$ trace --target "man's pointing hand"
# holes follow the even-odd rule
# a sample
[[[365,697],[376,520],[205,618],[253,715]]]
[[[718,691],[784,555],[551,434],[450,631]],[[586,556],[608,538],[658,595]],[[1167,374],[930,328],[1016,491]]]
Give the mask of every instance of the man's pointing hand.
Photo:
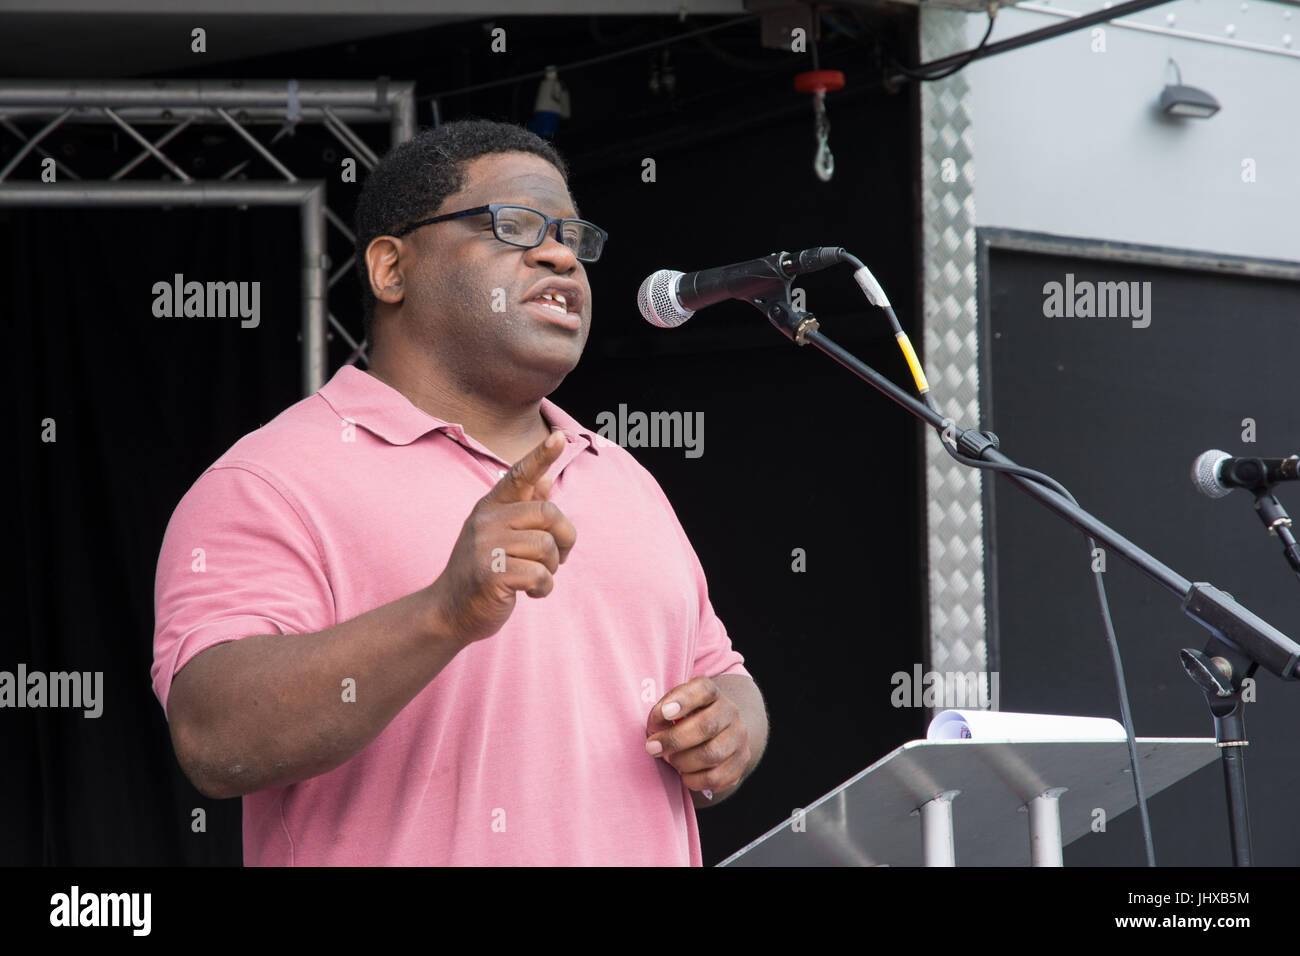
[[[492,636],[504,625],[514,608],[516,590],[535,598],[547,596],[554,586],[553,576],[576,542],[576,530],[557,506],[547,500],[554,480],[545,473],[565,448],[563,433],[554,432],[510,468],[492,489],[477,502],[464,523],[443,573],[430,585],[439,631],[467,644]]]

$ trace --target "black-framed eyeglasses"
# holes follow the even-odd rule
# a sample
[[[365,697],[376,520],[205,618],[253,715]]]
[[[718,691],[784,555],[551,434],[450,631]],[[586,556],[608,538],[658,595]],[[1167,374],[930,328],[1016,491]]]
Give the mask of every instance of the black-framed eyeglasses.
[[[557,239],[572,250],[581,262],[594,262],[599,259],[609,234],[593,223],[581,219],[551,217],[535,209],[521,205],[498,203],[491,203],[407,224],[393,235],[400,238],[423,226],[453,219],[491,212],[494,235],[499,241],[524,248],[535,248],[543,243],[553,224],[557,225]]]

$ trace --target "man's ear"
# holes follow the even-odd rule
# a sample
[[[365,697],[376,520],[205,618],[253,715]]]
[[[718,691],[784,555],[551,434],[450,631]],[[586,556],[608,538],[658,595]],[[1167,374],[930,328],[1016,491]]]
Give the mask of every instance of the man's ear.
[[[365,251],[365,259],[372,293],[378,301],[393,305],[400,304],[403,300],[403,272],[400,259],[403,249],[402,240],[391,236],[379,236],[372,240]]]

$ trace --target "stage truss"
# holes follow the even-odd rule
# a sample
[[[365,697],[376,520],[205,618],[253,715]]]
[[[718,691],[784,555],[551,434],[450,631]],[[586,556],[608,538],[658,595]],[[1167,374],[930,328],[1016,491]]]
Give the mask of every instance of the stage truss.
[[[270,148],[302,123],[322,125],[360,165],[373,170],[379,158],[349,124],[388,123],[391,146],[412,138],[416,128],[414,82],[393,83],[382,78],[375,81],[84,81],[0,80],[0,127],[21,141],[18,151],[0,170],[0,206],[67,207],[192,205],[203,206],[291,205],[299,207],[302,260],[302,387],[304,395],[314,394],[326,381],[328,328],[333,328],[353,350],[349,362],[365,356],[365,342],[356,341],[328,308],[328,292],[351,270],[356,259],[355,234],[328,205],[325,181],[299,179]],[[280,176],[278,180],[227,181],[250,163],[247,159],[216,179],[197,179],[164,150],[183,130],[204,125],[232,130]],[[87,123],[112,124],[140,146],[140,152],[104,180],[88,181],[40,144],[61,126]],[[9,177],[32,155],[53,161],[58,177],[72,182],[13,181]],[[326,250],[328,223],[352,245],[352,251],[332,273]],[[153,160],[162,166],[170,181],[126,179],[139,165]],[[278,125],[268,145],[255,136],[250,127]],[[148,139],[141,128],[167,126],[162,134]],[[21,124],[42,125],[26,133]]]

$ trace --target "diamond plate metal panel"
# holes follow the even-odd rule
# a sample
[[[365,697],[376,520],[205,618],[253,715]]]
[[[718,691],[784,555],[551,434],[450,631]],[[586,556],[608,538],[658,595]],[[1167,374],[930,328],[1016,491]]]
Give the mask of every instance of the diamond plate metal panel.
[[[963,71],[947,79],[921,84],[922,171],[921,176],[924,286],[922,295],[924,360],[937,404],[943,413],[968,428],[980,422],[976,298],[976,260],[972,123],[967,107],[968,82]],[[974,672],[982,676],[983,701],[997,708],[995,683],[991,696],[983,672],[987,671],[982,474],[957,463],[945,453],[935,432],[928,430],[925,449],[929,586],[928,669],[939,675]],[[922,63],[969,48],[964,28],[967,14],[923,5],[919,12]]]

